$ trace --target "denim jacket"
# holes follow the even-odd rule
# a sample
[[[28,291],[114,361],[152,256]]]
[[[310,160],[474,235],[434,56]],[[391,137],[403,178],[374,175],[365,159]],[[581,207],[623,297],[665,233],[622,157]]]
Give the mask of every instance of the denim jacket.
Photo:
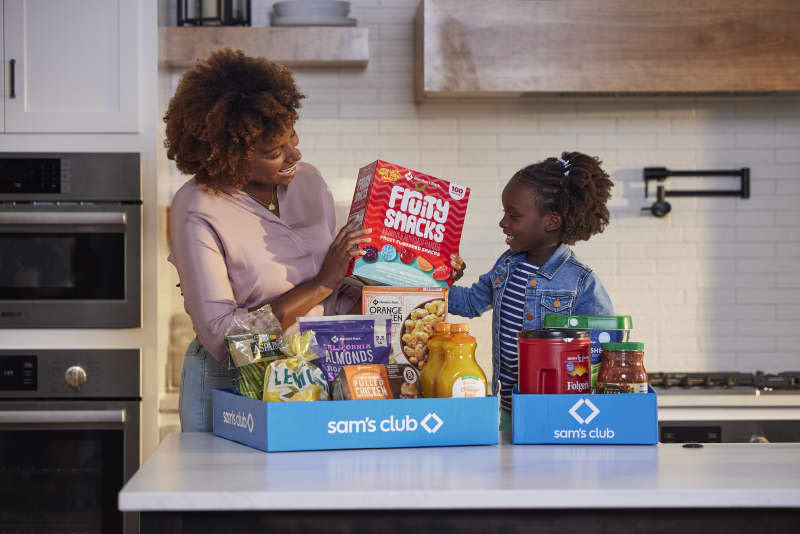
[[[596,274],[587,266],[580,262],[570,248],[562,244],[536,273],[531,275],[526,285],[525,314],[523,318],[523,330],[541,328],[544,316],[549,313],[591,315],[613,315],[613,306],[605,289]],[[509,250],[498,259],[493,268],[469,288],[452,286],[449,296],[448,313],[470,318],[478,316],[491,307],[495,310],[492,321],[492,363],[493,367],[492,392],[496,395],[499,390],[499,328],[500,304],[509,275],[515,264],[525,259],[526,252],[514,254]]]

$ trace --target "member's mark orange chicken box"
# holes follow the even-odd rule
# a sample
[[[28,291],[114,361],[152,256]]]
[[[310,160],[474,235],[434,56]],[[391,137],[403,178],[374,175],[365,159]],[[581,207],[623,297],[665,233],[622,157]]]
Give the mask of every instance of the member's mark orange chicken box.
[[[469,188],[397,165],[378,160],[360,169],[347,223],[358,220],[358,227],[372,228],[371,242],[358,245],[366,253],[352,262],[348,273],[362,283],[369,285],[414,286],[433,286],[450,287],[454,273],[450,265],[450,255],[458,252],[470,192]]]

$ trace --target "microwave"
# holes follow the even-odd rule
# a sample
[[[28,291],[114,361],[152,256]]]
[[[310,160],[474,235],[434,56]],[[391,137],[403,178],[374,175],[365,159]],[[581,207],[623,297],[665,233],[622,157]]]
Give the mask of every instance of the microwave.
[[[137,328],[141,326],[142,216],[140,157],[139,153],[0,153],[0,328]]]

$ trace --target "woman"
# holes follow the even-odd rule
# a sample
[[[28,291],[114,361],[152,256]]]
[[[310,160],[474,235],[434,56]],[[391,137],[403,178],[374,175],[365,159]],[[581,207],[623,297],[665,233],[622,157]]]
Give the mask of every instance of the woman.
[[[369,229],[344,228],[336,235],[333,197],[316,168],[302,162],[294,125],[302,97],[287,69],[264,59],[245,56],[242,52],[225,49],[194,65],[183,76],[165,114],[167,154],[181,171],[194,176],[174,196],[171,211],[171,254],[169,258],[178,271],[186,311],[190,315],[197,338],[189,345],[184,362],[179,409],[183,431],[212,431],[211,393],[214,388],[231,386],[224,336],[233,319],[268,304],[286,330],[301,316],[346,313],[355,300],[341,296],[340,285],[352,257],[362,253],[353,247],[368,240]]]

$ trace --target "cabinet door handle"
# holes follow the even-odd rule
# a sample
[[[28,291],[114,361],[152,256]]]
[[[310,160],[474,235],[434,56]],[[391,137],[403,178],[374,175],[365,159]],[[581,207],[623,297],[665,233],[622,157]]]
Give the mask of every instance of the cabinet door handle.
[[[15,92],[15,67],[16,59],[10,59],[10,87],[9,98],[13,99],[16,97]]]

